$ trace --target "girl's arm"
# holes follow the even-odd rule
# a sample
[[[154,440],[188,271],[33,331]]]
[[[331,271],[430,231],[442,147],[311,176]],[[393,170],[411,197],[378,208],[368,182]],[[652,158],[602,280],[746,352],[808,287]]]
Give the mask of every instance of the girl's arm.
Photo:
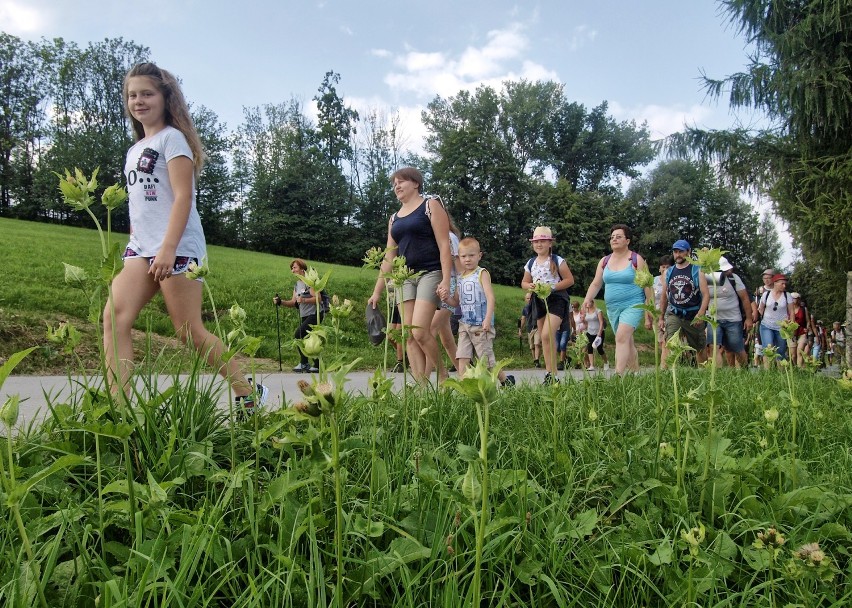
[[[597,311],[597,315],[599,324],[598,336],[602,336],[604,331],[604,319],[603,315],[602,310],[598,309]]]
[[[603,277],[602,279],[603,271],[603,259],[602,257],[597,266],[595,276],[588,289],[583,303],[582,308],[585,308],[587,304],[590,304],[598,293],[603,284]]]
[[[168,225],[160,249],[148,270],[148,274],[153,274],[156,280],[170,275],[175,263],[177,247],[185,231],[191,209],[193,185],[194,166],[192,160],[186,156],[178,156],[168,161],[167,166],[170,184],[174,195],[174,201],[170,215]]]
[[[567,263],[563,258],[558,268],[558,272],[560,280],[554,285],[554,290],[562,290],[567,289],[574,285],[574,277]]]
[[[492,321],[495,311],[495,299],[491,280],[488,271],[483,269],[480,275],[480,283],[486,298],[487,305],[486,310],[485,317],[482,324],[482,329],[487,332],[491,329]]]
[[[531,289],[535,286],[531,275],[529,271],[525,270],[521,283],[522,289],[527,290]]]

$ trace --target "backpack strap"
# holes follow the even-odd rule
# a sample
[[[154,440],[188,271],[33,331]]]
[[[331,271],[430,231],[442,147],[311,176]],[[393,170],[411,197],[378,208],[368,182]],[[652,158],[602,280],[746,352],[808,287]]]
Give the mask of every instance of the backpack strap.
[[[559,266],[559,264],[557,263],[556,254],[551,253],[551,262],[556,266],[557,270],[557,276],[562,280],[561,272]],[[529,259],[525,267],[528,272],[532,275],[532,268],[537,256],[536,256]]]

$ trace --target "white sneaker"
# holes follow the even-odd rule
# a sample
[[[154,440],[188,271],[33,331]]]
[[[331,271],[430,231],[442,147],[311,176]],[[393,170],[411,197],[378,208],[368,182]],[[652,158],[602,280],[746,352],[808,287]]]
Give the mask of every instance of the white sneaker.
[[[587,371],[592,372],[596,371],[596,368],[592,366],[587,368]]]
[[[269,394],[269,390],[267,386],[259,383],[255,384],[252,378],[248,378],[248,382],[252,386],[253,390],[251,394],[241,397],[236,398],[236,405],[241,408],[240,412],[245,415],[249,415],[253,414],[255,410],[263,407]]]
[[[609,371],[610,367],[608,363],[605,363],[604,366],[604,371]]]

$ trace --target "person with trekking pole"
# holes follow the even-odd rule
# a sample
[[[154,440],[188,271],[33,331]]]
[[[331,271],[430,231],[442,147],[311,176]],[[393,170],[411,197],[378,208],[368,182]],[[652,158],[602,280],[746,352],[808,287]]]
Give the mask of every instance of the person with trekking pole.
[[[288,300],[282,300],[278,297],[273,298],[273,303],[277,306],[284,306],[298,308],[300,317],[300,323],[294,334],[294,338],[298,340],[305,338],[308,334],[312,325],[320,324],[324,315],[319,295],[301,279],[298,279],[294,288],[292,298]],[[293,372],[300,373],[315,373],[319,371],[319,360],[315,358],[311,365],[306,354],[297,347],[301,362],[293,368]],[[298,258],[293,260],[290,266],[291,273],[303,278],[307,270],[307,263],[303,260]],[[319,305],[319,315],[317,311]]]
[[[281,300],[280,296],[277,292],[272,300],[274,304],[276,313],[276,326],[277,330],[278,352],[279,371],[282,371],[282,357],[281,348],[280,325],[280,319],[279,308],[281,304]]]

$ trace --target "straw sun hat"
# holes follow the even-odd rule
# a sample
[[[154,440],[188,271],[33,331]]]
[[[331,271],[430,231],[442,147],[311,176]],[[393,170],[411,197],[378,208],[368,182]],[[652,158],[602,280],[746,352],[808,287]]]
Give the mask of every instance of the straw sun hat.
[[[540,241],[545,240],[553,240],[552,232],[550,228],[546,226],[537,226],[534,231],[533,236],[530,240],[530,242]]]

